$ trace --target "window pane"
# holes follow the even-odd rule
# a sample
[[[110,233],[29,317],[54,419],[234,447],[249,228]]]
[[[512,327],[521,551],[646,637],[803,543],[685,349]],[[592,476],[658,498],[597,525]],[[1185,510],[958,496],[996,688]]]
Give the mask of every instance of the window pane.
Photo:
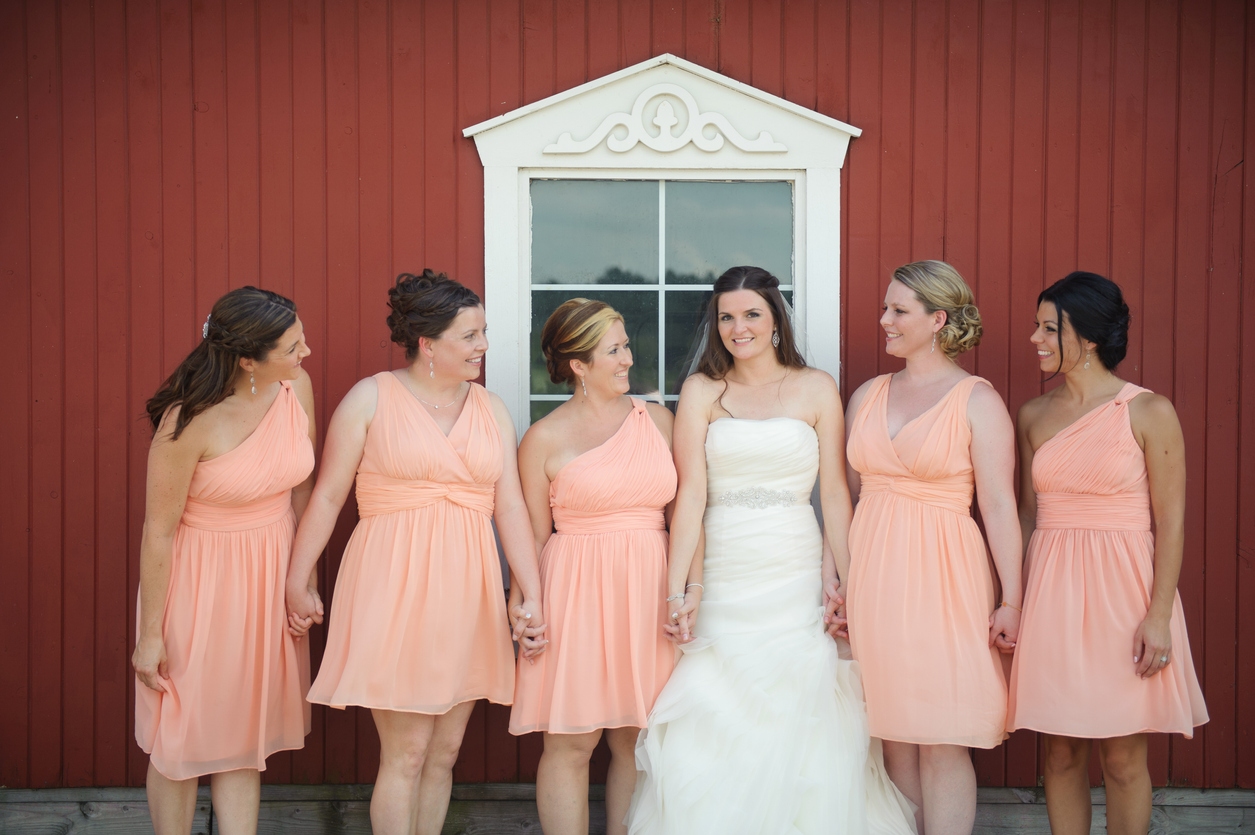
[[[677,394],[696,352],[706,307],[711,293],[699,291],[670,291],[666,297],[665,332],[666,394]]]
[[[557,307],[570,298],[579,297],[598,299],[609,304],[624,316],[626,328],[633,354],[634,364],[629,374],[632,394],[654,394],[658,388],[658,291],[614,291],[576,292],[568,290],[538,290],[532,292],[532,324],[530,354],[531,362],[531,394],[555,394],[566,393],[570,390],[564,385],[554,384],[550,379],[540,347],[541,334],[546,320]]]
[[[530,402],[530,424],[534,424],[542,418],[546,416],[565,401],[558,401],[538,400]]]
[[[752,265],[766,268],[784,284],[792,284],[793,207],[792,186],[790,182],[704,182],[666,181],[666,283],[709,284],[731,266]]]
[[[532,217],[532,283],[537,284],[656,284],[658,280],[658,181],[614,181],[536,180],[531,183]]]

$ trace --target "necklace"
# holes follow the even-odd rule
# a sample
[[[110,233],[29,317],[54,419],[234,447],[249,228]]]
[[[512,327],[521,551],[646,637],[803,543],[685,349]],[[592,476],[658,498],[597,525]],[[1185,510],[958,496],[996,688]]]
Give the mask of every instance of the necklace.
[[[407,378],[405,381],[407,387],[419,402],[434,409],[447,408],[457,402],[461,397],[463,393],[463,388],[461,383],[459,386],[456,395],[449,403],[441,405],[431,403],[420,397]]]

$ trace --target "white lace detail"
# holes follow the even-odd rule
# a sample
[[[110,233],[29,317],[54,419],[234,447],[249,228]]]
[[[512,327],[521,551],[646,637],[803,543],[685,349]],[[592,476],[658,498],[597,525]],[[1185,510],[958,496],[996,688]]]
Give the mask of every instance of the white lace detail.
[[[785,490],[776,490],[755,486],[736,490],[726,491],[716,496],[709,504],[720,506],[734,506],[761,509],[772,507],[785,507],[809,503],[809,496],[804,496],[797,491]]]

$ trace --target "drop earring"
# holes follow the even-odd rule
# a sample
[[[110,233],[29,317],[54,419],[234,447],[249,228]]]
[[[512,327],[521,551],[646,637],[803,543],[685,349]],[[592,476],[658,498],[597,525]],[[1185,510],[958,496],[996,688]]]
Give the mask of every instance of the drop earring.
[[[779,347],[780,342],[780,338],[778,330],[773,329],[773,335],[771,340],[773,347]]]
[[[252,372],[250,372],[250,387],[252,395],[256,395],[255,381],[254,376]]]
[[[929,353],[935,352],[936,342],[936,332],[934,332],[932,342],[932,346]]]
[[[434,360],[429,362],[429,376],[434,379]]]
[[[584,379],[581,375],[580,382],[583,393],[586,398],[588,397],[587,391]]]
[[[1090,369],[1090,351],[1091,350],[1087,349],[1086,356],[1086,360],[1084,364],[1084,369]]]

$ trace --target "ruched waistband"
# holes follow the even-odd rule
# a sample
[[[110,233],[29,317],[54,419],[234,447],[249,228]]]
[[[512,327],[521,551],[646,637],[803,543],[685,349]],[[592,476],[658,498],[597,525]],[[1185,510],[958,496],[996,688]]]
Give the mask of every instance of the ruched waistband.
[[[1071,529],[1149,531],[1151,527],[1151,514],[1148,494],[1141,492],[1111,494],[1057,493],[1037,493],[1037,507],[1036,528],[1041,529]]]
[[[356,489],[359,517],[364,518],[406,510],[411,510],[429,506],[441,501],[448,501],[465,508],[488,516],[492,515],[494,508],[495,485],[489,484],[398,479],[375,473],[358,472],[356,482]]]
[[[611,532],[633,530],[663,530],[665,526],[663,509],[644,507],[622,509],[612,512],[598,512],[580,511],[555,505],[551,510],[558,534],[577,535],[598,534]]]
[[[284,519],[291,509],[291,491],[287,490],[272,496],[261,499],[251,504],[240,506],[227,506],[209,503],[188,497],[181,523],[192,528],[215,531],[237,531],[261,528]]]
[[[951,480],[934,481],[918,479],[910,476],[889,476],[881,474],[863,474],[861,478],[860,496],[885,492],[897,494],[944,510],[969,515],[973,493],[973,484],[967,479],[962,477]]]

